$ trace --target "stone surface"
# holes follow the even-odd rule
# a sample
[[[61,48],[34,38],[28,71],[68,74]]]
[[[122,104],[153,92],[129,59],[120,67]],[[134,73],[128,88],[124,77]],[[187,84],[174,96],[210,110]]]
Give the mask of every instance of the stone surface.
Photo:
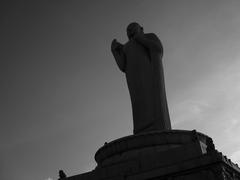
[[[189,131],[174,130],[170,131],[154,132],[121,138],[106,144],[97,151],[95,155],[95,158],[98,164],[94,170],[90,172],[66,178],[68,180],[126,180],[149,180],[147,179],[169,180],[240,180],[240,171],[239,167],[228,159],[215,149],[212,139],[204,134],[194,131]]]
[[[156,131],[137,135],[133,135],[118,139],[112,142],[106,144],[95,153],[95,159],[99,166],[101,166],[113,164],[133,158],[141,156],[162,156],[162,162],[166,156],[166,152],[171,154],[171,151],[174,151],[176,153],[183,153],[187,151],[192,150],[191,155],[196,154],[202,154],[206,152],[206,146],[204,146],[209,138],[209,137],[200,133],[196,133],[195,131],[172,130],[170,131]]]
[[[123,45],[115,40],[113,40],[111,49],[114,57],[121,71],[125,73],[130,94],[131,99],[132,107],[134,134],[156,130],[170,130],[171,126],[168,109],[165,88],[163,66],[162,62],[163,50],[162,44],[158,37],[154,33],[149,33],[145,34],[142,27],[136,23],[132,23],[127,27],[127,32],[129,39],[129,41]]]

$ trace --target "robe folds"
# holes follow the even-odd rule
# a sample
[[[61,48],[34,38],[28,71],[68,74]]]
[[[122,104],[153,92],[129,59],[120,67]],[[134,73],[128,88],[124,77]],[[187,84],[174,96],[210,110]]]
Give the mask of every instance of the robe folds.
[[[149,48],[140,43],[135,40],[129,40],[123,47],[124,58],[125,63],[124,66],[124,70],[130,95],[132,107],[134,134],[137,134],[145,132],[161,130],[167,130],[171,129],[171,125],[170,121],[165,88],[163,67],[162,60],[163,50],[162,45],[160,41],[155,34],[144,34],[145,38],[148,38],[160,44],[161,48],[161,51]]]

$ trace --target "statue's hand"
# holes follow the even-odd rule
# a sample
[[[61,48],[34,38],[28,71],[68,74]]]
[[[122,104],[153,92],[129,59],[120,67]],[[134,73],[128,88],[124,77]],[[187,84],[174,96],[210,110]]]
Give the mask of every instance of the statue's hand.
[[[121,49],[123,45],[120,43],[115,39],[112,41],[111,47],[111,51],[116,51],[120,49],[120,47]]]

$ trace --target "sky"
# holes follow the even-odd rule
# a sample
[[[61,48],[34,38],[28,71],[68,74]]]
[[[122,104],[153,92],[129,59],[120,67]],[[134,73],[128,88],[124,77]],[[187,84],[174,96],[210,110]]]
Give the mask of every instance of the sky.
[[[123,43],[127,42],[126,27],[132,21],[138,22],[143,26],[146,33],[151,32],[156,33],[163,43],[164,51],[163,61],[167,96],[171,120],[173,129],[196,130],[212,137],[216,148],[228,157],[235,163],[240,163],[240,41],[240,0],[234,0],[137,0],[94,0],[43,0],[39,1],[23,0],[1,1],[0,8],[0,121],[0,180],[56,180],[58,176],[58,170],[63,169],[68,176],[79,174],[92,170],[96,167],[94,156],[95,152],[106,142],[132,134],[133,128],[131,105],[130,99],[124,74],[118,68],[110,50],[111,41],[116,38]]]

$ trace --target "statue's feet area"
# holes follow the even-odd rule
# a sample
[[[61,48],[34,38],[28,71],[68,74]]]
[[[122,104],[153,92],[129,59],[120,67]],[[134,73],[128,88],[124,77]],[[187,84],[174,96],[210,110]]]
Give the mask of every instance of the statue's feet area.
[[[98,167],[102,167],[122,163],[133,161],[152,161],[152,166],[161,166],[179,162],[200,156],[214,150],[214,146],[212,142],[211,138],[201,133],[195,131],[177,130],[169,130],[165,131],[156,131],[135,135],[125,137],[118,139],[106,144],[97,151],[95,155],[95,159],[98,164]]]

